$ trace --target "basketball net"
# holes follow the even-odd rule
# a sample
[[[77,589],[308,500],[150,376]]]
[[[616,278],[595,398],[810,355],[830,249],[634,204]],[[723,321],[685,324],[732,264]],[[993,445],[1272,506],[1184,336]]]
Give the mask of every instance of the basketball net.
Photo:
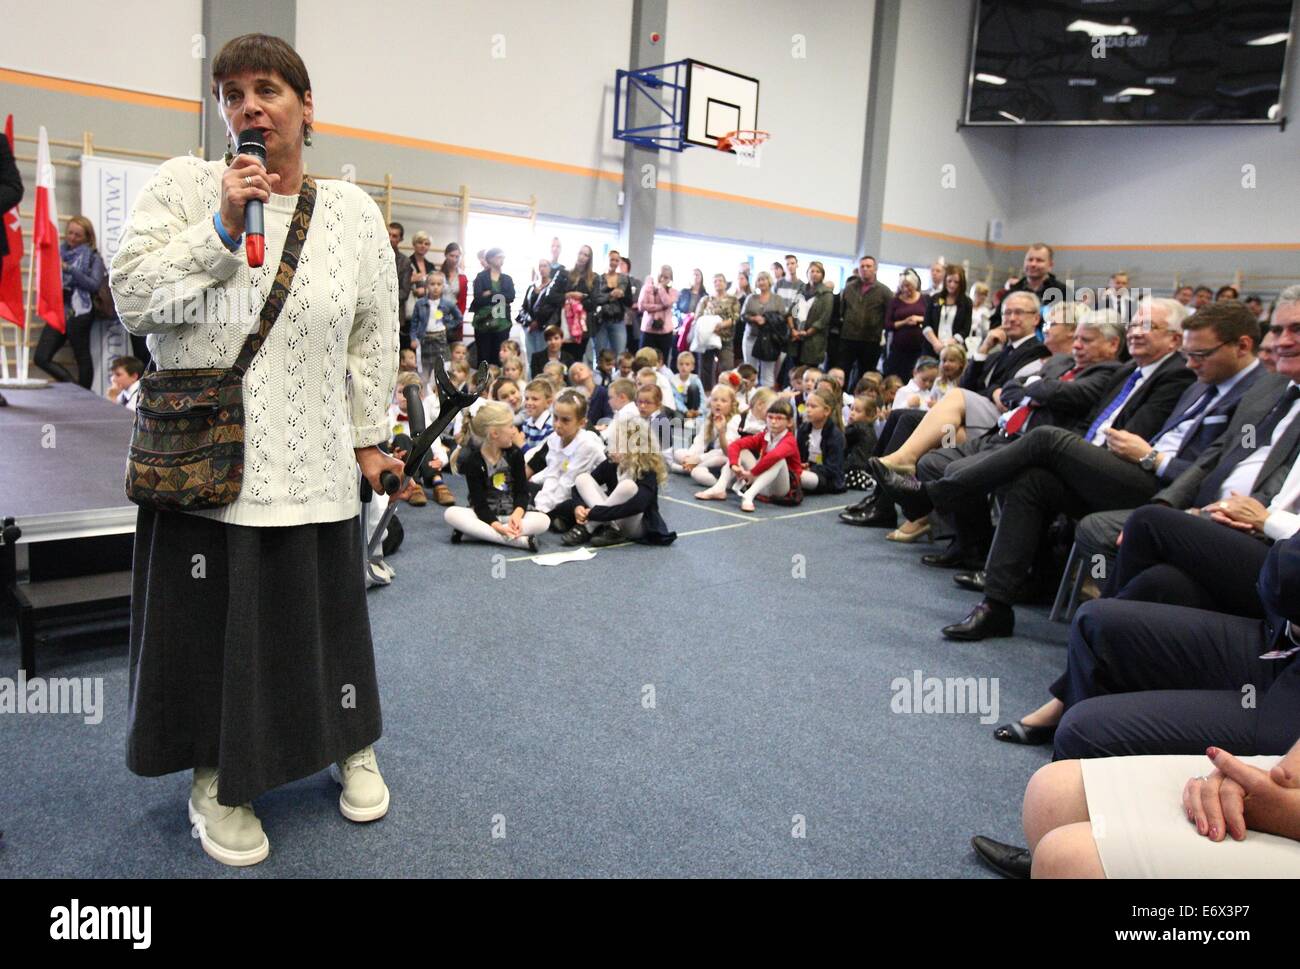
[[[717,150],[734,152],[738,164],[745,167],[759,167],[762,144],[771,136],[767,131],[741,129],[723,134],[717,141]]]

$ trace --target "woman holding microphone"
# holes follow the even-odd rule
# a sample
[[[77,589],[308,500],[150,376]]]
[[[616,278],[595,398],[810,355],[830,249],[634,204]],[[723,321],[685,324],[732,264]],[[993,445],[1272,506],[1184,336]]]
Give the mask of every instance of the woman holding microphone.
[[[248,865],[265,859],[270,845],[250,802],[263,792],[336,764],[341,787],[340,810],[350,821],[375,821],[386,813],[390,798],[373,754],[382,726],[363,575],[357,467],[376,490],[385,471],[402,476],[402,462],[381,452],[398,364],[397,278],[385,222],[373,199],[348,181],[314,181],[304,170],[303,147],[310,144],[314,108],[307,68],[293,48],[278,38],[250,33],[228,42],[213,61],[212,88],[230,136],[255,128],[265,140],[266,164],[245,153],[222,162],[182,156],[164,163],[142,192],[112,265],[110,281],[121,318],[130,332],[145,335],[159,371],[233,367],[257,321],[249,314],[278,312],[242,376],[244,443],[242,481],[234,501],[196,511],[161,511],[142,503],[136,526],[130,652],[130,720],[127,759],[131,771],[148,777],[193,769],[188,816],[206,853],[227,865]],[[265,260],[251,269],[244,247],[245,207],[254,198],[264,204]],[[295,268],[285,253],[300,246]]]

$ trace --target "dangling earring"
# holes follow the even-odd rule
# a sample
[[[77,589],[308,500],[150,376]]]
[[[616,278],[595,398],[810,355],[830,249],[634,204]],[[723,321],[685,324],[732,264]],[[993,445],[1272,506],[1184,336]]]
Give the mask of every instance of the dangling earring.
[[[304,129],[304,137],[303,135],[304,145],[309,147],[313,144],[312,137],[312,131],[310,126],[306,126]]]

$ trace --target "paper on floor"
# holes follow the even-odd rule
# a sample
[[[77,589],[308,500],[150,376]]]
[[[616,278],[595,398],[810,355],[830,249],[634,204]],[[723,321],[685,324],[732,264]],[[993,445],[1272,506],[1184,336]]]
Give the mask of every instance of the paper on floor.
[[[591,560],[597,554],[595,550],[585,547],[580,547],[572,550],[548,553],[532,557],[531,561],[543,566],[553,566],[571,562],[583,562]]]

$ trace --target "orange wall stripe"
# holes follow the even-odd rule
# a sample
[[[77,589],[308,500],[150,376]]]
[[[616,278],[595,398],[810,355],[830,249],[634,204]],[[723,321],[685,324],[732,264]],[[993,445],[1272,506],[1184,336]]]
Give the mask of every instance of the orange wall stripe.
[[[848,215],[755,198],[673,183],[660,181],[656,184],[659,189],[692,196],[741,204],[851,224],[856,224],[857,220],[856,216]]]
[[[143,106],[196,114],[200,112],[199,101],[159,95],[87,82],[76,81],[8,69],[0,68],[0,82],[69,94],[111,100]]]
[[[319,132],[367,141],[490,161],[548,171],[621,183],[623,173],[608,171],[496,151],[469,147],[329,123],[319,123],[313,126]]]
[[[1054,251],[1139,251],[1162,252],[1195,251],[1300,251],[1300,242],[1292,243],[1234,243],[1136,244],[1119,243],[1111,244],[1052,244]],[[1017,244],[992,243],[973,238],[936,232],[903,225],[884,223],[881,228],[888,232],[993,249],[1001,251],[1022,251],[1029,243]]]

